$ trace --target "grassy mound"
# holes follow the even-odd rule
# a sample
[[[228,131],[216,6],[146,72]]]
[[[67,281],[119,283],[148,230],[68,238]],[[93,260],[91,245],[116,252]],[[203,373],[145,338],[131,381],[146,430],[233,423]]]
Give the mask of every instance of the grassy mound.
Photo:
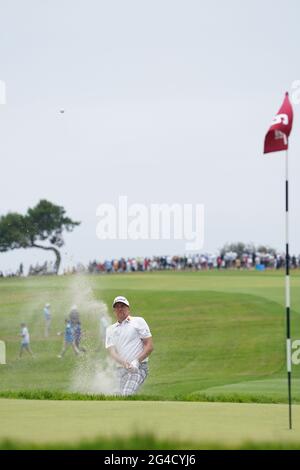
[[[284,402],[286,398],[285,363],[285,322],[283,302],[284,286],[282,273],[265,273],[245,272],[171,273],[159,273],[81,277],[75,276],[0,280],[0,303],[1,337],[7,344],[7,365],[0,367],[1,378],[0,389],[2,396],[39,397],[59,399],[75,392],[80,392],[77,398],[89,398],[89,392],[98,395],[107,395],[107,389],[101,389],[103,375],[99,379],[99,384],[91,390],[79,390],[74,387],[74,377],[92,373],[95,368],[102,364],[106,367],[105,354],[99,338],[99,318],[101,309],[111,305],[112,298],[120,292],[130,298],[134,315],[142,315],[148,321],[154,338],[155,350],[150,361],[150,375],[141,391],[140,399],[236,401],[265,402]],[[89,351],[84,357],[75,358],[70,350],[62,361],[56,357],[61,348],[62,338],[57,336],[55,332],[62,330],[64,319],[73,303],[77,303],[80,310],[84,335],[83,342]],[[21,320],[28,324],[35,358],[27,356],[17,359],[20,340],[17,336]],[[53,318],[51,336],[47,339],[43,337],[43,306],[46,301],[51,303]],[[292,277],[293,298],[295,302],[299,296],[300,276]],[[296,339],[300,329],[297,312],[293,311],[293,334]],[[293,392],[296,402],[300,399],[299,387],[295,387]],[[300,377],[296,367],[292,377]]]

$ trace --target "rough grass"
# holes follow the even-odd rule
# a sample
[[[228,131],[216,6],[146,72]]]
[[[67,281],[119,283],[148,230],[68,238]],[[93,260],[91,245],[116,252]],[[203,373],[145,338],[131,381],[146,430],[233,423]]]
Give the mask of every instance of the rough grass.
[[[65,400],[74,401],[170,401],[167,397],[161,396],[139,394],[131,396],[123,397],[118,395],[90,394],[75,393],[44,390],[26,390],[22,391],[0,391],[0,398],[22,399],[33,400],[44,400],[61,401]],[[218,394],[192,393],[193,394],[181,395],[175,395],[172,399],[172,401],[188,402],[206,402],[241,403],[267,403],[272,404],[287,403],[288,401],[287,396],[283,396],[274,397],[267,395],[257,395],[245,394],[241,395],[237,393]],[[297,394],[293,399],[293,403],[300,403],[300,398]]]
[[[115,450],[119,451],[126,450],[233,450],[300,450],[300,441],[292,443],[274,442],[246,442],[240,445],[234,446],[224,446],[219,443],[203,442],[196,444],[193,442],[180,442],[172,440],[163,440],[157,439],[152,435],[137,435],[127,439],[107,439],[100,437],[90,440],[85,440],[80,442],[75,445],[67,442],[64,443],[56,442],[40,445],[28,442],[23,442],[16,440],[4,440],[0,441],[0,450]]]

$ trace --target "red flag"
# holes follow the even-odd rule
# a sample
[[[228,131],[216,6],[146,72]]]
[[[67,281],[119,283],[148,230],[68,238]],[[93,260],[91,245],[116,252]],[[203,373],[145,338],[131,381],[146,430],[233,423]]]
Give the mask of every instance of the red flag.
[[[277,151],[288,150],[288,138],[290,134],[292,128],[293,118],[293,111],[292,106],[290,102],[288,93],[287,92],[282,105],[276,116],[274,118],[271,126],[265,138],[264,147],[264,153],[276,152]]]

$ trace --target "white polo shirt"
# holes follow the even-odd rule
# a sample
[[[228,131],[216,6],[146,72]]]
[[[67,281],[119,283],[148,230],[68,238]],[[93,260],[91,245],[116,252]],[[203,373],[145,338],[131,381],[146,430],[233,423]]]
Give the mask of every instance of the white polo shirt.
[[[24,344],[29,344],[30,340],[29,332],[28,331],[27,327],[22,327],[21,333],[22,337],[21,343]]]
[[[142,339],[152,337],[149,327],[146,322],[142,317],[133,317],[129,316],[121,323],[117,322],[107,328],[106,333],[106,343],[105,347],[108,348],[114,346],[121,359],[128,362],[131,362],[139,356],[144,351]],[[149,358],[147,358],[142,362],[147,362]]]

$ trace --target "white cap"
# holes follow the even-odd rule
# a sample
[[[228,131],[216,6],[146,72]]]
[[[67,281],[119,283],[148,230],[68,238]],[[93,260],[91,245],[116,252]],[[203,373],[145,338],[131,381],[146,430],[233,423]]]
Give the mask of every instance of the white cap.
[[[50,304],[48,303],[44,305],[46,306],[44,307],[49,308],[50,306]]]
[[[123,296],[117,296],[114,300],[112,306],[114,307],[116,303],[118,303],[119,302],[124,304],[128,306],[129,307],[130,305],[128,300]]]
[[[73,305],[71,308],[71,311],[77,311],[77,305]]]

